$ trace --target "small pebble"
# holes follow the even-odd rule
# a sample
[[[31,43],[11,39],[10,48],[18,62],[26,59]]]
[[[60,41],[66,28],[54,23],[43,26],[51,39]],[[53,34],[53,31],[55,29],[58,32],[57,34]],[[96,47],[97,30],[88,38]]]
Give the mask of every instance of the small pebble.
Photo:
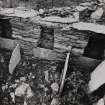
[[[12,88],[10,87],[15,88],[16,88],[17,84],[13,84],[9,87]]]
[[[32,76],[32,79],[36,78],[34,77],[36,76]]]
[[[48,88],[45,87],[44,90],[46,93],[48,90]]]
[[[13,92],[11,92],[10,95],[12,99],[12,100],[15,104],[15,93]]]
[[[8,85],[4,85],[3,87],[2,85],[2,89],[3,91],[7,89],[8,87]]]
[[[24,77],[20,77],[20,81],[25,82],[26,80],[26,78]]]
[[[22,66],[26,66],[26,61],[25,63],[24,61]]]
[[[31,76],[34,74],[30,73],[28,74]]]
[[[52,66],[53,71],[56,71],[56,66]]]
[[[27,103],[28,102],[24,101],[24,105],[27,105]]]
[[[59,101],[58,98],[53,98],[53,99],[50,105],[59,105]]]
[[[2,57],[1,59],[1,63],[4,63],[4,59]]]
[[[49,72],[48,71],[44,71],[45,77],[46,82],[49,82]]]
[[[59,85],[56,83],[52,83],[51,86],[52,90],[56,92],[58,92],[59,88]]]
[[[36,65],[37,64],[32,64],[32,67],[35,67]]]
[[[44,103],[42,103],[42,105],[47,105]]]
[[[8,85],[8,83],[5,84]]]
[[[19,80],[15,80],[15,83],[19,83]]]
[[[45,88],[46,87],[42,84],[39,84],[40,89],[41,88]]]

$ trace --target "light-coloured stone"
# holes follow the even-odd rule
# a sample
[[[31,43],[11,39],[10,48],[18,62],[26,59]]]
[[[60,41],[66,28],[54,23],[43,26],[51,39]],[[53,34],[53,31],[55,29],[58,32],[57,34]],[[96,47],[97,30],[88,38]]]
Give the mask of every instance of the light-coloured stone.
[[[59,101],[58,98],[53,98],[53,99],[50,105],[59,105]]]
[[[96,68],[91,74],[91,80],[89,82],[89,91],[90,93],[95,90],[99,88],[99,87],[105,83],[105,60],[100,64],[96,67]]]
[[[57,83],[53,83],[52,85],[51,83],[51,87],[53,91],[58,92],[59,88],[59,85]]]

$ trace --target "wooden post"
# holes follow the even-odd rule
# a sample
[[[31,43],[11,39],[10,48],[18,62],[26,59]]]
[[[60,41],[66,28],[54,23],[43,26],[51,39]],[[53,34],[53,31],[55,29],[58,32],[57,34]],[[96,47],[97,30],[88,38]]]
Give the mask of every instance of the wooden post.
[[[63,89],[66,75],[67,71],[68,65],[70,54],[72,47],[70,47],[72,46],[68,47],[69,51],[67,54],[66,60],[65,63],[64,70],[62,72],[63,75],[61,79],[61,83],[60,87],[58,97],[55,97],[53,98],[51,104],[49,105],[59,105],[60,101],[59,103],[59,98],[57,98],[61,96]]]
[[[70,56],[70,52],[68,52],[67,55],[64,68],[62,75],[63,74],[61,81],[60,90],[59,91],[59,95],[61,95],[63,90],[65,80],[68,67],[69,58]],[[71,48],[70,46],[69,51],[71,51],[72,47]]]

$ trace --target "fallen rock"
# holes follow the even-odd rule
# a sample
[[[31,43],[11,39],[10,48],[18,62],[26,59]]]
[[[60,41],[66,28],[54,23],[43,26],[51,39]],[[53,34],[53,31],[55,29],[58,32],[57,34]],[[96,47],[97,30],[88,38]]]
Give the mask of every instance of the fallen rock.
[[[48,83],[49,81],[49,76],[48,78],[49,74],[48,71],[46,71],[44,72],[45,76],[45,79]]]
[[[33,93],[30,86],[28,86],[30,85],[23,82],[21,85],[16,88],[15,93],[16,96],[21,96],[19,97],[24,96],[28,98],[29,98],[33,96]]]
[[[8,85],[4,85],[1,87],[3,92],[4,91],[8,88]]]
[[[58,98],[53,98],[53,99],[50,105],[59,105],[59,101]]]
[[[104,101],[102,97],[95,105],[104,105]]]
[[[25,93],[27,89],[27,88],[29,85],[25,83],[22,83],[21,85],[16,88],[15,93],[16,96],[20,96],[25,95]]]
[[[104,84],[105,84],[105,60],[103,61],[101,61],[103,62],[99,64],[96,68],[91,74],[91,80],[89,82],[89,93],[90,93],[96,90],[101,86]]]
[[[19,85],[15,83],[15,84],[10,85],[9,88],[16,88],[17,85]]]
[[[44,103],[42,103],[42,105],[47,105]]]
[[[24,77],[20,77],[20,81],[21,81],[25,82],[26,80],[26,78]]]
[[[58,92],[59,88],[59,85],[57,83],[53,83],[52,85],[51,83],[51,87],[54,92]]]
[[[24,101],[24,105],[27,105],[27,103],[28,102]]]
[[[95,19],[96,20],[101,18],[102,16],[104,11],[103,8],[98,8],[96,11],[91,14],[91,19]]]
[[[15,83],[19,83],[19,80],[17,79],[16,78]]]
[[[15,96],[14,92],[11,92],[10,95],[12,99],[12,102],[16,103],[15,102]]]
[[[9,64],[9,72],[12,74],[16,66],[17,66],[21,59],[20,49],[20,45],[18,43],[11,56],[11,58]]]
[[[27,98],[29,98],[33,96],[33,93],[30,86],[28,86],[27,89]]]

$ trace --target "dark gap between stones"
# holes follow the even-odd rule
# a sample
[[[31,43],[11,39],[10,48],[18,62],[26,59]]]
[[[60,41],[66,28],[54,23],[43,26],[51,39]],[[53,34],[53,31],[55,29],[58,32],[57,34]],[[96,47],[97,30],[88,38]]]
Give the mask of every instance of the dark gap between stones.
[[[0,19],[0,36],[5,38],[9,38],[12,39],[12,27],[9,21],[9,19]]]
[[[101,60],[104,58],[104,54],[105,44],[105,36],[100,34],[97,34],[93,33],[93,35],[89,37],[89,40],[87,45],[84,51],[83,57],[84,56],[86,56],[87,57],[96,59]]]
[[[38,47],[49,49],[51,49],[51,51],[54,47],[54,29],[53,28],[49,28],[41,26],[41,31],[40,38],[38,43]]]

